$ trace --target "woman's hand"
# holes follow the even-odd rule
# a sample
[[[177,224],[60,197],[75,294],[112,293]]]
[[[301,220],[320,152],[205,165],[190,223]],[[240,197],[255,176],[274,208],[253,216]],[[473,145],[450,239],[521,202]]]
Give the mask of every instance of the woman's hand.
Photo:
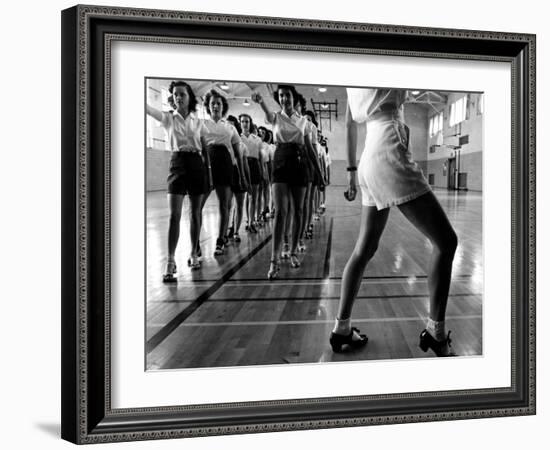
[[[259,104],[260,102],[261,104],[263,100],[261,94],[257,92],[252,92],[251,97],[252,101]]]
[[[344,197],[349,201],[354,201],[357,194],[356,172],[357,171],[351,171],[348,175],[348,188],[344,193]]]

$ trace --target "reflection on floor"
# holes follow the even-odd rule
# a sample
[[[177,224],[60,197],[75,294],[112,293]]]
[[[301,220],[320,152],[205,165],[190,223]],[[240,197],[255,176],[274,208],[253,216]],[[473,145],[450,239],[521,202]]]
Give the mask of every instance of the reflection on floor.
[[[190,252],[188,240],[187,199],[177,254],[178,284],[162,284],[162,272],[165,255],[168,213],[165,192],[152,192],[147,195],[147,270],[146,365],[148,370],[163,369],[212,367],[404,358],[434,357],[431,352],[425,353],[418,347],[418,337],[427,315],[428,293],[425,273],[430,252],[430,243],[409,224],[397,209],[393,208],[378,251],[366,270],[354,309],[354,321],[370,338],[365,349],[345,354],[334,354],[327,341],[336,315],[343,268],[353,248],[358,230],[361,205],[359,199],[352,203],[343,200],[343,186],[330,186],[327,195],[327,211],[315,225],[313,240],[306,240],[307,252],[300,256],[302,267],[294,269],[284,262],[278,280],[269,282],[266,278],[271,253],[271,223],[253,235],[241,230],[242,243],[230,243],[225,255],[213,257],[217,225],[217,199],[212,193],[205,207],[201,246],[204,257],[201,270],[191,271],[185,264]],[[447,312],[447,323],[453,334],[453,346],[460,355],[480,355],[482,351],[482,197],[480,193],[450,192],[435,191],[459,237]]]

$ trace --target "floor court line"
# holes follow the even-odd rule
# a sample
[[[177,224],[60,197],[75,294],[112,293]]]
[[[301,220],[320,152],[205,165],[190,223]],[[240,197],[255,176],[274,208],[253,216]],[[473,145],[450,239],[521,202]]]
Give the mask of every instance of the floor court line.
[[[208,303],[217,302],[236,302],[259,301],[265,302],[270,301],[316,301],[331,300],[329,301],[339,300],[340,296],[317,296],[313,297],[258,297],[236,298],[209,298]],[[429,293],[424,294],[410,295],[383,295],[361,296],[357,296],[355,300],[382,299],[404,299],[425,298],[429,297]],[[448,299],[462,297],[478,297],[482,296],[482,293],[459,293],[457,294],[450,294]],[[186,303],[192,300],[167,299],[167,300],[152,301],[151,303]]]
[[[290,325],[305,325],[334,324],[334,319],[329,319],[325,320],[304,320],[282,321],[244,321],[222,322],[195,322],[197,323],[186,322],[182,323],[180,327],[215,327],[246,326]],[[425,317],[415,316],[413,317],[372,318],[354,318],[352,322],[357,323],[403,322],[418,321],[425,321]],[[445,321],[456,320],[481,320],[482,316],[480,315],[461,315],[459,316],[447,316]],[[152,324],[153,327],[163,326],[156,324]]]
[[[270,242],[272,235],[270,234],[245,256],[241,259],[227,271],[224,274],[221,278],[208,289],[200,295],[189,305],[185,309],[179,313],[151,338],[146,343],[146,352],[150,353],[160,344],[192,314],[219,289],[223,286],[226,281],[231,277],[250,260],[263,248]]]
[[[267,280],[263,281],[259,279],[254,279],[254,281],[240,280],[228,280],[223,287],[239,287],[248,286],[253,287],[270,286],[284,286],[307,285],[315,286],[320,285],[341,284],[342,279],[323,279],[298,281],[301,279],[292,279],[280,278],[277,280]],[[423,278],[416,276],[408,278],[392,279],[380,279],[376,277],[368,278],[363,278],[362,284],[406,284],[427,283],[427,278]],[[208,286],[211,284],[201,281],[186,281],[184,282],[178,282],[178,287],[201,287]],[[451,284],[461,282],[467,283],[471,282],[472,275],[462,275],[452,280]]]

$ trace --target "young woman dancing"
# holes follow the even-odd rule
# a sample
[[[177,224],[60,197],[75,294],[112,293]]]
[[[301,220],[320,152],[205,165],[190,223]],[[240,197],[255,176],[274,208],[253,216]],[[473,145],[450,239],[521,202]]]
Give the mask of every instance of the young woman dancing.
[[[227,236],[232,239],[238,244],[241,240],[239,232],[242,222],[246,194],[250,189],[250,175],[247,158],[245,156],[246,148],[241,140],[239,145],[242,158],[244,184],[235,182],[237,178],[235,176],[232,188],[235,200],[233,209],[231,214],[230,225]],[[243,133],[239,121],[236,117],[229,115],[227,118],[227,122],[234,126],[239,136]]]
[[[263,178],[261,183],[260,198],[261,203],[260,210],[260,217],[263,222],[267,222],[269,216],[271,197],[270,193],[271,191],[271,141],[272,135],[267,128],[260,126],[258,129],[258,135],[262,140],[261,154],[263,166]]]
[[[188,193],[190,201],[190,230],[191,254],[188,263],[192,269],[200,269],[200,262],[198,258],[199,240],[202,221],[202,211],[204,196],[211,191],[212,181],[209,159],[204,140],[207,131],[202,120],[198,119],[193,113],[196,109],[197,101],[194,93],[189,85],[183,81],[178,80],[171,83],[169,88],[176,110],[172,112],[162,112],[149,105],[146,106],[147,113],[161,123],[167,132],[172,152],[167,182],[168,186],[168,202],[170,214],[168,233],[168,253],[163,282],[175,282],[176,265],[175,254],[180,232],[180,221],[184,196]]]
[[[259,212],[259,186],[263,176],[263,167],[261,159],[261,154],[260,150],[262,145],[262,140],[256,135],[252,133],[254,125],[251,118],[248,114],[240,114],[239,119],[242,130],[241,139],[246,148],[245,156],[247,157],[248,166],[250,174],[250,191],[248,201],[248,231],[252,233],[257,233],[257,219]]]
[[[405,100],[406,91],[390,89],[355,89],[348,89],[348,106],[346,114],[349,185],[346,198],[351,201],[355,198],[359,181],[362,195],[362,214],[359,234],[354,250],[344,269],[338,314],[330,340],[333,351],[339,352],[346,348],[357,348],[367,344],[367,337],[351,326],[351,315],[353,304],[360,286],[365,268],[375,253],[388,218],[390,207],[395,205],[412,224],[429,239],[432,245],[432,253],[428,271],[428,283],[430,299],[429,315],[426,327],[420,334],[420,346],[424,352],[431,348],[437,356],[454,356],[450,338],[445,329],[445,315],[454,256],[457,245],[457,237],[446,215],[416,163],[412,161],[409,149],[409,128],[402,122],[400,109]],[[356,165],[356,147],[358,123],[366,122],[366,137],[365,146],[358,169]]]
[[[279,268],[279,258],[283,236],[285,219],[288,212],[289,199],[292,198],[294,204],[293,227],[291,249],[291,267],[300,267],[300,262],[296,253],[298,242],[298,238],[303,216],[303,206],[306,187],[306,171],[305,158],[311,158],[314,151],[311,145],[309,122],[295,111],[295,107],[297,100],[297,93],[293,85],[279,85],[274,93],[274,98],[281,108],[279,112],[272,112],[258,92],[252,93],[252,100],[260,105],[266,116],[266,121],[272,125],[276,144],[276,148],[273,159],[273,193],[275,213],[271,260],[267,279],[272,279],[278,276]]]
[[[219,227],[214,256],[223,255],[227,239],[226,235],[228,231],[232,198],[233,194],[232,187],[236,185],[246,189],[246,183],[243,166],[241,148],[241,140],[234,126],[223,119],[228,110],[228,103],[224,96],[215,90],[211,90],[205,95],[204,106],[211,119],[204,121],[207,132],[205,141],[210,159],[213,183],[217,195],[219,207]]]

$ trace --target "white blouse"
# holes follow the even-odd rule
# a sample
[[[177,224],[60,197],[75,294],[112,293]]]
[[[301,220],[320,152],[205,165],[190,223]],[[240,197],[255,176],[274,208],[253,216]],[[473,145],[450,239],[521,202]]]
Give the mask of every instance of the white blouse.
[[[244,155],[248,157],[252,157],[258,159],[260,158],[260,153],[263,142],[259,137],[253,134],[246,136],[242,133],[241,139],[246,149]]]
[[[373,114],[381,111],[383,106],[392,106],[397,110],[404,103],[406,95],[406,90],[386,89],[347,88],[348,104],[354,121],[361,123],[366,121]]]
[[[294,143],[304,145],[305,143],[304,136],[308,135],[312,132],[310,123],[306,117],[300,115],[294,111],[290,117],[283,111],[279,111],[273,115],[273,134],[275,143]]]
[[[233,165],[237,163],[235,157],[233,150],[233,144],[238,148],[240,144],[241,140],[235,127],[230,123],[223,119],[221,119],[217,122],[211,119],[208,119],[203,122],[207,131],[205,137],[205,141],[206,145],[222,145],[226,147],[230,154]]]
[[[267,142],[262,142],[262,145],[260,151],[263,161],[267,162],[271,160],[271,153],[270,144],[265,143]]]
[[[201,142],[201,138],[205,135],[207,131],[202,120],[198,118],[195,114],[190,114],[185,118],[176,111],[172,112],[162,112],[162,117],[161,124],[167,132],[172,151],[181,151],[200,152],[202,148]]]

